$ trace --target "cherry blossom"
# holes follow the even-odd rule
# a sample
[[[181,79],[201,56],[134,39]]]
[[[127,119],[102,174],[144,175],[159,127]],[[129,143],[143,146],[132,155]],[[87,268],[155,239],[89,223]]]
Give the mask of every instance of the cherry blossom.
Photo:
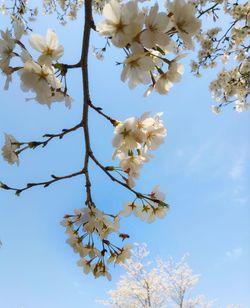
[[[5,143],[3,147],[2,148],[2,153],[3,157],[8,163],[12,165],[15,164],[19,165],[19,158],[17,153],[16,152],[16,151],[20,146],[18,142],[13,135],[5,133]]]
[[[45,65],[41,65],[33,61],[27,61],[24,65],[23,69],[20,71],[21,87],[24,91],[30,90],[36,93],[36,97],[37,101],[41,103],[50,104],[49,98],[52,96],[52,89],[56,90],[61,88],[61,84],[59,80],[55,76],[52,68]]]
[[[134,37],[140,32],[142,25],[142,21],[143,17],[142,14],[138,14],[137,2],[131,1],[121,5],[117,0],[112,0],[104,6],[103,10],[103,14],[106,19],[97,26],[97,31],[101,34],[105,36],[112,37],[112,42],[115,46],[120,47],[124,47],[131,42]]]
[[[38,34],[32,34],[29,39],[29,42],[32,47],[36,50],[42,53],[42,55],[38,58],[38,62],[42,65],[44,64],[48,66],[49,66],[53,63],[52,62],[56,61],[63,55],[64,51],[64,46],[60,45],[56,34],[52,29],[48,29],[47,32],[46,38],[45,38]]]
[[[167,4],[167,8],[171,15],[171,21],[173,25],[173,27],[177,29],[178,33],[178,34],[183,41],[186,48],[189,49],[193,49],[194,47],[192,40],[192,37],[196,34],[197,34],[200,29],[201,25],[201,23],[199,19],[194,16],[196,12],[195,8],[192,4],[188,3],[187,3],[183,0],[176,0],[173,2],[168,1]]]
[[[170,43],[170,39],[168,35],[166,33],[169,27],[168,22],[169,24],[169,18],[168,18],[166,13],[162,12],[158,14],[159,7],[157,3],[150,9],[150,11],[147,17],[146,15],[145,22],[145,28],[146,28],[140,35],[140,40],[145,47],[150,49],[157,45],[164,47],[165,47]]]

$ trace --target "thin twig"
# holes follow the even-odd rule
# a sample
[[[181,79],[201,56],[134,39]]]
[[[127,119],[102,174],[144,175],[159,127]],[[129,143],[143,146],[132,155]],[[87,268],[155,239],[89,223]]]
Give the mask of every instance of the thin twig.
[[[145,195],[136,191],[130,187],[125,183],[116,178],[108,171],[106,167],[102,165],[94,155],[92,152],[89,156],[98,167],[104,171],[104,172],[112,181],[117,183],[124,187],[135,194],[137,198],[145,199],[158,203],[161,201],[156,199],[155,198],[151,198],[149,195]]]
[[[213,12],[215,8],[219,5],[219,3],[215,3],[214,5],[204,11],[200,11],[202,12],[197,16],[199,18],[206,13],[209,13],[207,12],[212,11]]]
[[[53,139],[56,138],[62,139],[65,135],[70,133],[78,129],[83,125],[81,121],[80,123],[79,123],[73,127],[68,129],[63,129],[61,133],[55,134],[46,134],[42,137],[48,137],[48,140],[47,140],[41,143],[45,143],[46,146],[48,142]]]
[[[7,185],[3,183],[0,184],[0,186],[2,189],[15,191],[16,193],[16,195],[20,195],[23,191],[30,189],[36,186],[42,186],[45,188],[58,181],[75,177],[79,175],[84,174],[84,170],[79,171],[65,176],[59,176],[51,175],[52,179],[52,180],[41,182],[33,183],[29,183],[23,188],[14,188]]]
[[[93,104],[90,100],[88,103],[90,107],[96,111],[98,113],[111,122],[112,125],[115,126],[120,122],[112,118],[103,112],[101,107],[98,107],[94,105]]]
[[[80,123],[71,128],[67,129],[63,129],[61,133],[55,134],[47,134],[43,135],[44,138],[48,138],[47,139],[43,141],[38,141],[24,142],[20,143],[23,145],[25,144],[26,146],[15,152],[18,155],[25,150],[29,148],[33,148],[33,149],[39,146],[45,147],[51,140],[57,138],[62,139],[65,135],[70,133],[76,130],[81,127],[82,127],[82,122],[80,122]],[[21,144],[19,143],[12,143],[15,144]]]

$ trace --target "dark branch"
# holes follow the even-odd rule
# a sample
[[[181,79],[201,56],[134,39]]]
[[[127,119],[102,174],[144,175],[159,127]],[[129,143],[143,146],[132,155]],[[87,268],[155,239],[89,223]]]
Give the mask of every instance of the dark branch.
[[[88,102],[88,103],[90,107],[96,111],[98,113],[111,122],[112,125],[115,126],[120,122],[112,118],[103,112],[101,107],[96,107],[98,106],[93,105],[91,101]]]
[[[85,153],[84,166],[85,176],[86,184],[85,182],[86,192],[86,206],[92,206],[93,204],[91,193],[91,185],[88,168],[89,160],[89,156],[91,152],[92,154],[89,135],[88,120],[89,104],[90,98],[89,89],[88,66],[88,57],[90,36],[91,28],[93,27],[92,4],[92,0],[87,0],[84,2],[85,12],[85,19],[83,39],[82,46],[82,50],[80,62],[81,66],[83,87],[83,106],[82,121],[84,134],[85,144]]]
[[[0,183],[0,188],[7,190],[10,190],[15,191],[16,195],[18,195],[19,196],[22,192],[32,188],[36,186],[42,186],[45,188],[56,182],[78,176],[82,174],[84,174],[84,170],[79,171],[65,176],[59,176],[51,175],[52,179],[52,180],[41,182],[33,183],[29,183],[23,188],[17,188],[11,187],[3,183]]]

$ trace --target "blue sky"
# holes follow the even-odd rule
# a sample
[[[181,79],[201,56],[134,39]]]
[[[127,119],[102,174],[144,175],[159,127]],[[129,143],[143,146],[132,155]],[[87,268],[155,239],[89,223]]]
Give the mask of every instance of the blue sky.
[[[151,259],[159,256],[164,259],[171,255],[176,261],[185,253],[190,253],[189,264],[201,278],[195,293],[202,293],[209,299],[217,299],[216,307],[224,307],[228,304],[237,303],[250,308],[250,255],[249,154],[249,112],[238,114],[228,107],[218,116],[212,114],[210,107],[213,103],[208,88],[209,82],[216,76],[216,71],[205,71],[202,78],[198,79],[189,74],[188,59],[183,60],[186,70],[181,83],[175,85],[167,96],[153,95],[147,98],[142,97],[144,86],[132,91],[120,79],[121,67],[115,65],[115,61],[121,61],[124,57],[116,48],[109,48],[104,62],[99,62],[90,53],[90,84],[92,101],[113,117],[122,120],[133,115],[140,115],[145,111],[155,112],[164,111],[163,117],[168,133],[165,143],[154,154],[154,158],[144,166],[137,187],[139,191],[148,192],[156,184],[160,184],[162,190],[166,192],[171,209],[166,218],[149,225],[132,217],[123,220],[121,230],[130,233],[130,242],[147,242]],[[84,179],[81,177],[58,183],[47,189],[35,188],[18,197],[7,191],[0,190],[0,236],[3,246],[0,251],[0,308],[35,308],[102,307],[94,301],[105,297],[105,292],[115,286],[122,272],[121,268],[112,269],[113,281],[109,282],[104,279],[97,280],[83,274],[80,268],[76,266],[77,257],[65,242],[66,236],[59,223],[65,213],[70,213],[84,205]],[[53,105],[51,110],[34,102],[25,102],[25,97],[31,97],[32,93],[21,93],[18,77],[14,79],[9,92],[1,91],[0,131],[13,134],[18,140],[40,140],[43,134],[59,132],[63,128],[71,127],[80,121],[82,109],[81,75],[79,71],[70,71],[68,80],[70,92],[75,100],[69,111],[60,103]],[[28,182],[49,179],[50,174],[63,175],[79,170],[82,166],[84,149],[82,131],[78,130],[62,140],[52,141],[46,148],[23,153],[19,167],[10,166],[0,158],[0,181],[22,187]],[[59,26],[52,17],[43,17],[33,28],[36,33],[45,34],[49,25],[57,32],[61,42],[65,47],[63,62],[76,63],[80,53],[82,25],[82,14],[77,21],[71,22],[65,27]],[[91,176],[95,201],[102,209],[117,212],[125,201],[130,201],[133,196],[107,179],[96,167],[91,165]],[[98,158],[106,165],[111,164],[113,127],[92,111],[90,115],[90,129],[93,148]],[[104,41],[93,34],[92,43],[97,47],[103,47]],[[0,134],[0,144],[4,143],[4,135]],[[0,75],[0,85],[5,81]]]

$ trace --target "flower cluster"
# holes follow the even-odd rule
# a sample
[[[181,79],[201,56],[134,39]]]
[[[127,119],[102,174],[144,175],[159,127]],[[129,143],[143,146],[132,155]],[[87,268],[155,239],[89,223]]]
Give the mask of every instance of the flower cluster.
[[[124,234],[119,234],[119,215],[114,216],[107,214],[99,210],[93,205],[89,207],[80,209],[76,209],[74,215],[65,215],[62,225],[66,228],[66,232],[69,236],[67,243],[73,248],[74,252],[79,254],[80,258],[78,265],[82,267],[85,274],[92,272],[95,278],[102,276],[104,276],[110,280],[111,276],[108,270],[108,264],[113,263],[118,264],[123,263],[126,259],[130,257],[130,250],[132,246],[128,244],[120,248],[110,242],[108,238],[113,233],[118,233],[120,238],[124,239],[129,236]]]
[[[60,101],[64,101],[66,106],[71,106],[71,97],[67,94],[66,77],[63,68],[57,61],[64,54],[64,48],[59,43],[57,36],[53,30],[48,29],[46,37],[43,37],[37,34],[32,34],[29,39],[30,46],[41,54],[40,55],[37,60],[34,60],[22,42],[20,41],[23,34],[25,33],[23,24],[19,22],[14,22],[14,36],[9,29],[5,32],[1,31],[2,40],[0,38],[0,69],[7,77],[5,87],[5,89],[8,89],[13,73],[18,71],[21,81],[21,88],[25,91],[31,91],[35,93],[34,99],[41,104],[46,104],[49,108],[53,102]],[[22,66],[13,67],[9,64],[14,57],[22,60]],[[58,75],[62,75],[65,81],[64,87],[56,74]],[[20,51],[19,53],[14,49],[19,46]]]
[[[35,21],[38,14],[38,8],[36,7],[29,7],[28,4],[28,0],[18,0],[14,1],[10,0],[2,0],[0,6],[0,12],[4,15],[10,15],[11,19],[14,21],[21,21],[24,25],[27,31],[32,29],[29,26],[29,22],[31,22]]]
[[[0,49],[0,68],[3,72],[8,71],[11,59],[17,55],[14,51],[15,45],[16,47],[16,42],[21,39],[21,38],[24,33],[24,28],[23,24],[15,22],[13,28],[14,32],[13,36],[10,30],[6,30],[5,32],[1,30]]]
[[[159,191],[160,187],[158,185],[153,188],[153,189],[151,193],[147,196],[149,198],[145,198],[145,196],[141,196],[137,198],[132,202],[128,202],[124,204],[122,211],[120,211],[120,215],[127,217],[133,213],[142,220],[145,221],[145,219],[148,223],[152,223],[156,218],[164,218],[168,210],[168,205],[164,202],[165,198],[165,194],[164,193]],[[141,202],[141,204],[137,204],[137,200]]]
[[[43,0],[43,2],[44,14],[47,15],[51,14],[55,12],[56,12],[58,21],[63,25],[67,24],[67,19],[72,20],[76,20],[78,11],[82,8],[84,1],[82,0],[56,0],[58,1]]]
[[[161,119],[162,113],[157,113],[155,117],[150,117],[149,113],[145,113],[139,118],[133,117],[129,118],[123,122],[121,122],[116,126],[112,143],[115,148],[116,148],[112,157],[120,159],[120,164],[118,170],[125,172],[128,176],[128,178],[123,177],[131,188],[134,186],[133,178],[138,178],[142,165],[149,160],[150,156],[148,153],[150,150],[154,150],[158,148],[160,144],[162,144],[166,135],[166,130]]]
[[[193,49],[193,36],[198,33],[201,25],[200,21],[195,16],[196,11],[194,5],[181,0],[167,3],[165,12],[159,12],[159,7],[157,3],[148,10],[144,8],[140,9],[137,1],[131,1],[124,3],[116,0],[112,0],[104,6],[103,14],[106,19],[97,25],[97,30],[101,35],[110,39],[113,45],[124,50],[126,54],[126,58],[122,63],[124,67],[121,76],[122,81],[128,81],[129,88],[133,89],[140,84],[145,84],[150,86],[145,95],[149,94],[154,90],[161,94],[167,94],[174,83],[180,81],[183,70],[183,66],[177,62],[182,56],[178,56],[171,60],[165,57],[170,52],[176,53],[177,46],[171,37],[177,35],[178,40],[182,42],[186,49]]]
[[[117,284],[115,289],[108,291],[108,299],[97,301],[101,304],[110,307],[119,307],[128,308],[151,307],[155,308],[166,307],[180,307],[191,308],[198,307],[207,308],[214,307],[214,301],[206,302],[203,295],[190,297],[190,290],[193,290],[199,279],[199,275],[194,274],[192,270],[187,263],[187,259],[185,255],[181,258],[179,262],[175,262],[171,259],[164,261],[158,258],[154,261],[155,265],[150,261],[146,260],[149,254],[146,244],[140,244],[135,243],[132,252],[132,256],[122,265],[126,272],[120,279]],[[231,306],[226,308],[239,308],[239,306]]]
[[[84,0],[57,0],[53,1],[49,0],[42,0],[43,12],[44,15],[56,14],[57,19],[61,25],[66,25],[68,20],[74,20],[77,18],[79,10],[83,8]],[[10,0],[1,0],[0,7],[0,13],[6,15],[10,15],[12,19],[22,21],[25,25],[27,29],[31,30],[28,22],[34,22],[38,16],[39,10],[38,6],[33,8],[29,6],[29,1],[25,0],[18,0],[14,1]],[[92,3],[93,10],[98,14],[101,14],[104,6],[109,0],[93,0]]]
[[[249,92],[249,34],[250,12],[250,5],[248,1],[244,3],[239,3],[239,1],[216,1],[216,3],[211,11],[204,8],[204,10],[198,9],[201,15],[207,11],[212,15],[215,22],[222,14],[226,14],[231,18],[230,27],[226,28],[215,27],[199,33],[196,38],[200,45],[200,49],[198,53],[198,61],[191,61],[191,70],[197,77],[201,76],[200,69],[214,68],[218,64],[218,60],[221,60],[223,68],[219,74],[217,79],[210,84],[210,89],[215,100],[219,102],[219,105],[212,106],[213,112],[218,113],[221,111],[221,107],[229,104],[235,101],[235,110],[239,112],[245,111],[250,108],[247,99]],[[204,6],[207,4],[215,1],[204,1]],[[229,70],[225,68],[227,64],[231,66]],[[232,68],[233,61],[237,64]]]
[[[210,88],[214,99],[219,102],[219,106],[213,106],[213,111],[216,113],[220,113],[221,107],[230,103],[235,102],[235,110],[238,112],[242,112],[248,110],[250,106],[249,102],[246,101],[250,92],[250,68],[249,61],[241,63],[238,67],[228,70],[224,70],[218,74],[217,79],[210,83]]]

